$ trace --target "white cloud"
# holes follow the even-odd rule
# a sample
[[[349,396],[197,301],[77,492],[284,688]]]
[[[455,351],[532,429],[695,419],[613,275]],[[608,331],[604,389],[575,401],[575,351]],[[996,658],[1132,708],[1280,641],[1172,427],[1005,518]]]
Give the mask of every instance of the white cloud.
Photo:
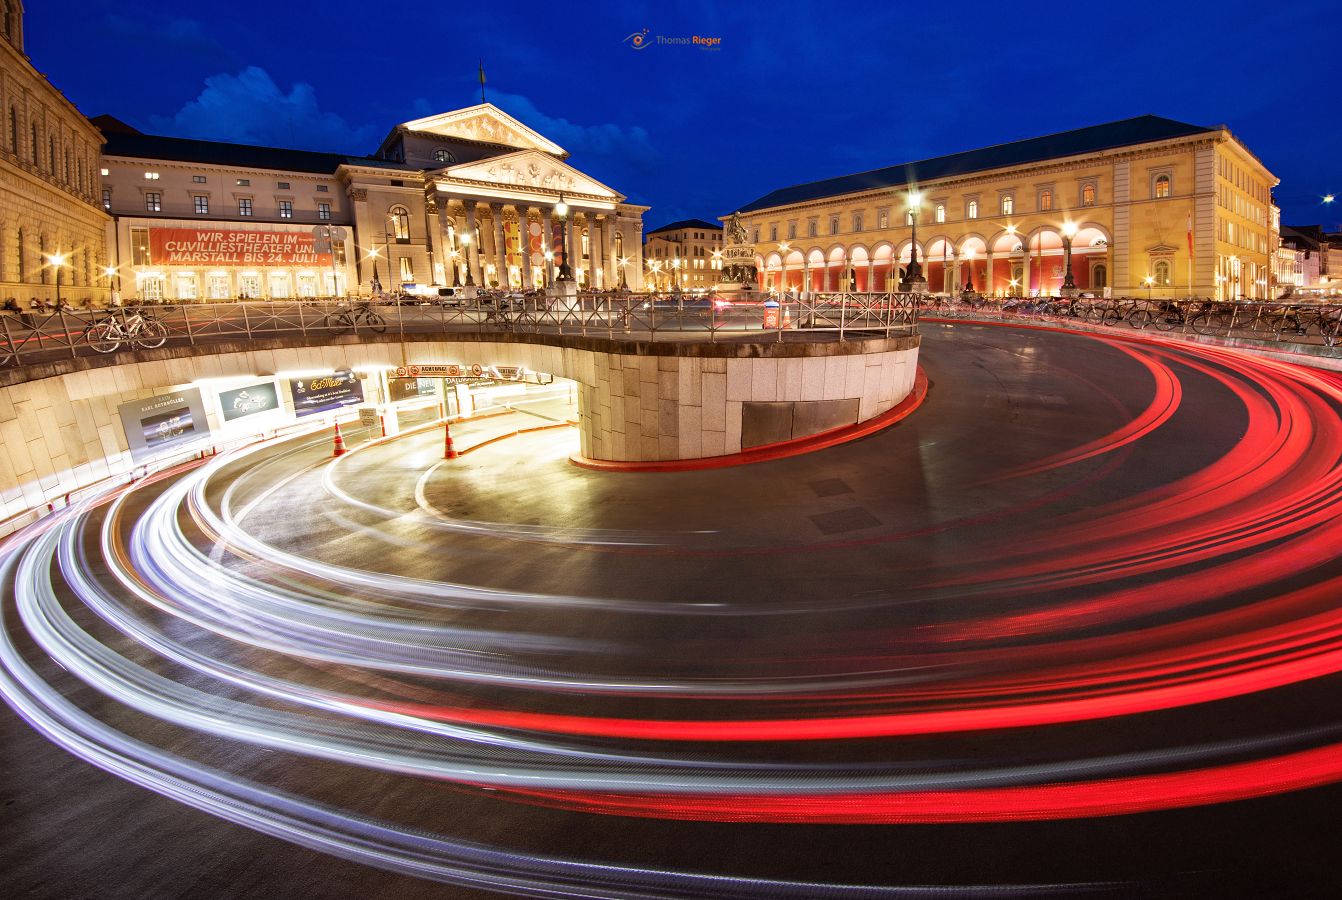
[[[338,114],[321,111],[312,85],[297,81],[286,94],[264,69],[250,65],[236,75],[222,73],[207,78],[200,94],[169,117],[151,116],[152,128],[173,136],[355,154],[369,153],[382,135],[372,126],[353,127]]]

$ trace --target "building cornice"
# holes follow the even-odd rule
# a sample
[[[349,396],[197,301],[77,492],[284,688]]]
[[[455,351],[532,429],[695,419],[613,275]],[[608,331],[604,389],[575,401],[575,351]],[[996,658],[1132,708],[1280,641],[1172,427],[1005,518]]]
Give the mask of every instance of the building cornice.
[[[0,43],[3,47],[3,52],[8,54],[11,62],[21,67],[30,77],[30,84],[36,87],[38,91],[46,95],[78,122],[78,126],[73,126],[84,133],[96,147],[101,147],[105,141],[103,134],[93,125],[63,93],[50,82],[44,74],[35,68],[28,56],[15,48],[7,41],[0,38]]]

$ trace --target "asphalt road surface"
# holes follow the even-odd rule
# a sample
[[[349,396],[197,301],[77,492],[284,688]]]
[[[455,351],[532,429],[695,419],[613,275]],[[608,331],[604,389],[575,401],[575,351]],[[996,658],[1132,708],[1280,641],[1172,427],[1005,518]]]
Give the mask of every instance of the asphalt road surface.
[[[381,444],[350,434],[354,451],[332,462],[327,435],[264,446],[177,471],[47,521],[4,546],[0,678],[0,878],[4,897],[742,897],[1310,895],[1336,884],[1341,827],[1342,509],[1342,379],[1209,348],[1177,348],[1103,336],[963,324],[924,326],[925,405],[892,429],[824,452],[744,467],[684,473],[595,473],[568,464],[577,436],[564,427],[517,435],[446,462],[436,426]],[[453,431],[460,446],[573,415],[560,395]]]

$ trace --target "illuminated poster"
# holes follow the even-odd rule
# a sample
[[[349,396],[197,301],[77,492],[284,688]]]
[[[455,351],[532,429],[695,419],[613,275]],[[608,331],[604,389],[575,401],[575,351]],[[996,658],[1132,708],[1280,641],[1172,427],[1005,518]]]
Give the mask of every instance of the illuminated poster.
[[[505,220],[503,226],[506,263],[510,270],[515,267],[520,269],[521,263],[519,223],[515,221]]]
[[[389,399],[393,402],[397,402],[412,399],[423,396],[436,394],[436,379],[430,378],[400,377],[390,377],[388,381],[388,387]]]
[[[543,258],[544,249],[543,234],[544,232],[542,223],[538,221],[528,222],[527,230],[530,252],[533,258],[533,262]]]
[[[225,422],[231,421],[255,414],[275,411],[278,407],[278,397],[274,382],[262,382],[222,392],[218,395],[221,413]]]
[[[563,232],[563,223],[556,219],[551,221],[551,235],[550,246],[554,254],[553,264],[556,269],[562,264],[562,259],[563,255],[561,251]]]
[[[184,449],[193,444],[209,439],[210,431],[201,394],[197,388],[189,388],[181,391],[121,404],[118,409],[133,460],[137,463],[171,451]]]
[[[150,258],[153,265],[181,265],[330,266],[332,261],[331,253],[316,253],[314,235],[309,232],[258,231],[200,228],[165,228],[151,227],[150,231]]]
[[[309,378],[295,378],[290,380],[290,391],[296,415],[300,417],[339,409],[364,402],[362,386],[352,372],[347,371]]]

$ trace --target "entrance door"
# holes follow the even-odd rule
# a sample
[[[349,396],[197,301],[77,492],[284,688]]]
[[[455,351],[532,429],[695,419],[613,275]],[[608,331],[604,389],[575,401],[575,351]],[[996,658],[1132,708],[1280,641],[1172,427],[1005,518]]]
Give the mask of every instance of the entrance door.
[[[229,298],[229,277],[225,274],[213,274],[209,276],[208,289],[208,297],[212,300],[225,300]]]
[[[1022,266],[1016,265],[1012,267],[1012,279],[1016,284],[1011,293],[1016,296],[1024,296],[1025,291],[1024,282],[1024,270]]]
[[[259,299],[262,295],[261,279],[259,275],[255,273],[243,274],[239,276],[239,296],[243,299]]]

